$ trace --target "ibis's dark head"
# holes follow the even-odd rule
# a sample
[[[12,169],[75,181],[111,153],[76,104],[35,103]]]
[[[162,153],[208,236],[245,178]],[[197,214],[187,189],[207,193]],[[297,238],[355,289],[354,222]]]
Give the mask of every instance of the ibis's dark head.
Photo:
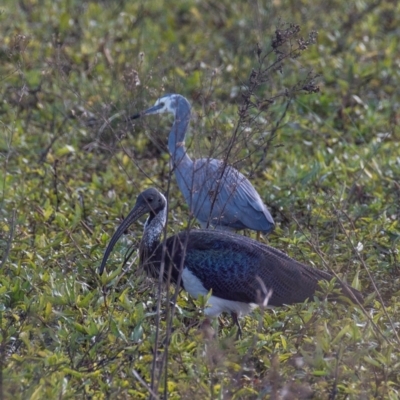
[[[131,224],[137,220],[142,216],[148,213],[149,217],[146,222],[145,229],[156,215],[166,210],[166,199],[156,188],[150,188],[140,193],[138,197],[135,206],[117,229],[110,241],[104,254],[102,262],[99,268],[99,274],[102,274],[108,258],[114,246],[118,240]],[[166,221],[162,221],[161,226]],[[165,212],[161,213],[165,215]]]
[[[131,215],[137,209],[136,213],[140,213],[140,216],[146,213],[155,214],[159,213],[163,209],[166,207],[166,199],[156,188],[150,188],[140,193],[138,197],[135,205],[133,209],[129,215]],[[137,216],[132,222],[138,218]]]
[[[186,106],[190,108],[189,104],[186,99],[182,96],[178,94],[166,94],[155,101],[154,106],[138,114],[132,115],[129,119],[136,119],[148,115],[156,114],[171,113],[175,115],[177,114],[178,106],[180,102],[184,102]]]

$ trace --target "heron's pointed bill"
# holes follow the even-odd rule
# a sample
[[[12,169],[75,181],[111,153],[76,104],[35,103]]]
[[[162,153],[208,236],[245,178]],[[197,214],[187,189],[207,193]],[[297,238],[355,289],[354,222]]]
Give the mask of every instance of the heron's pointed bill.
[[[143,204],[139,205],[135,205],[135,206],[117,229],[110,241],[108,245],[104,254],[102,262],[98,270],[99,275],[102,275],[107,261],[109,256],[112,251],[114,246],[122,235],[129,227],[133,223],[143,215],[147,213],[149,210],[148,206]]]
[[[137,119],[145,115],[154,114],[156,114],[159,110],[163,108],[164,104],[162,103],[160,103],[148,109],[137,114],[135,114],[129,117],[129,120]]]

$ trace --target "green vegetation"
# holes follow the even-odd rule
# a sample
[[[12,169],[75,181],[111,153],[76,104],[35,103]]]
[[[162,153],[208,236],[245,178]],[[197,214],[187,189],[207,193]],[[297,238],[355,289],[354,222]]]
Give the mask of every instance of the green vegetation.
[[[397,90],[400,85],[400,5],[395,1],[292,1],[140,1],[23,0],[3,3],[1,7],[0,64],[1,93],[0,124],[0,398],[26,399],[81,398],[143,398],[198,399],[371,399],[397,399],[400,395],[400,266],[398,256],[400,233],[400,101]],[[123,115],[140,111],[165,92],[181,93],[191,101],[195,112],[188,141],[190,154],[226,158],[250,178],[272,212],[278,226],[267,242],[301,261],[338,274],[367,295],[366,312],[352,305],[330,304],[323,300],[274,310],[259,310],[242,321],[244,337],[237,342],[228,318],[214,322],[219,338],[206,341],[198,328],[202,303],[179,293],[173,315],[170,299],[175,289],[161,291],[138,271],[136,255],[121,267],[126,251],[136,248],[143,228],[137,223],[115,249],[108,265],[108,276],[98,277],[96,271],[108,241],[121,218],[131,209],[139,192],[153,185],[170,193],[169,233],[185,229],[189,213],[173,177],[169,179],[169,159],[166,146],[170,117],[151,117],[132,126]],[[261,76],[257,72],[260,65],[271,66],[280,55],[270,49],[277,30],[291,29],[289,24],[299,25],[301,30],[282,45],[281,51],[290,55]],[[314,38],[313,31],[318,31],[317,43],[304,46],[297,55],[294,49],[303,45],[295,37]],[[251,87],[253,69],[264,80]]]

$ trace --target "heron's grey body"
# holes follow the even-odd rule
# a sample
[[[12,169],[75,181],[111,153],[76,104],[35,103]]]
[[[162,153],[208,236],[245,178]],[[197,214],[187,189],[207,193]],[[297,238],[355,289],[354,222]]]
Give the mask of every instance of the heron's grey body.
[[[250,229],[264,233],[270,232],[274,227],[274,221],[266,206],[261,199],[258,193],[246,177],[234,168],[219,160],[208,158],[193,160],[188,156],[185,146],[185,136],[190,120],[191,112],[190,105],[186,98],[178,94],[168,94],[157,100],[154,106],[140,114],[134,115],[132,119],[145,115],[164,113],[173,113],[174,121],[168,140],[168,147],[171,157],[178,185],[191,211],[204,229],[210,225],[223,229],[233,230]]]
[[[117,240],[130,225],[142,215],[146,213],[150,214],[146,222],[143,237],[139,247],[140,263],[152,277],[158,277],[161,270],[161,263],[164,262],[164,280],[169,280],[175,284],[179,282],[187,292],[196,298],[200,295],[205,295],[211,290],[212,294],[208,301],[208,307],[205,311],[205,315],[216,316],[225,311],[232,313],[234,317],[247,314],[256,306],[264,303],[268,297],[268,306],[279,306],[301,302],[313,298],[321,280],[330,281],[333,277],[330,273],[320,271],[298,262],[279,250],[258,242],[250,238],[228,232],[213,230],[188,230],[170,237],[165,242],[165,250],[159,241],[166,219],[166,198],[155,189],[150,188],[139,195],[135,206],[116,231],[105,252],[99,273],[102,273],[108,258]],[[354,302],[362,302],[361,293],[344,283],[338,282],[337,287]]]

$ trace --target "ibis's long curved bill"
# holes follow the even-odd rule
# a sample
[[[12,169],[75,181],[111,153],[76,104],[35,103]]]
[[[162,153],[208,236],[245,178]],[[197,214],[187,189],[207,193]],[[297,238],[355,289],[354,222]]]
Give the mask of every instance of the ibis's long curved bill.
[[[125,218],[112,237],[106,249],[103,257],[102,262],[98,270],[98,274],[102,275],[105,266],[109,256],[118,240],[122,235],[129,227],[133,223],[139,218],[143,215],[150,211],[148,207],[149,206],[141,204],[143,205],[135,205],[126,218]]]
[[[129,120],[137,119],[145,115],[153,114],[158,112],[162,107],[163,109],[164,104],[160,103],[146,110],[141,112],[142,113],[135,114],[129,117]]]

